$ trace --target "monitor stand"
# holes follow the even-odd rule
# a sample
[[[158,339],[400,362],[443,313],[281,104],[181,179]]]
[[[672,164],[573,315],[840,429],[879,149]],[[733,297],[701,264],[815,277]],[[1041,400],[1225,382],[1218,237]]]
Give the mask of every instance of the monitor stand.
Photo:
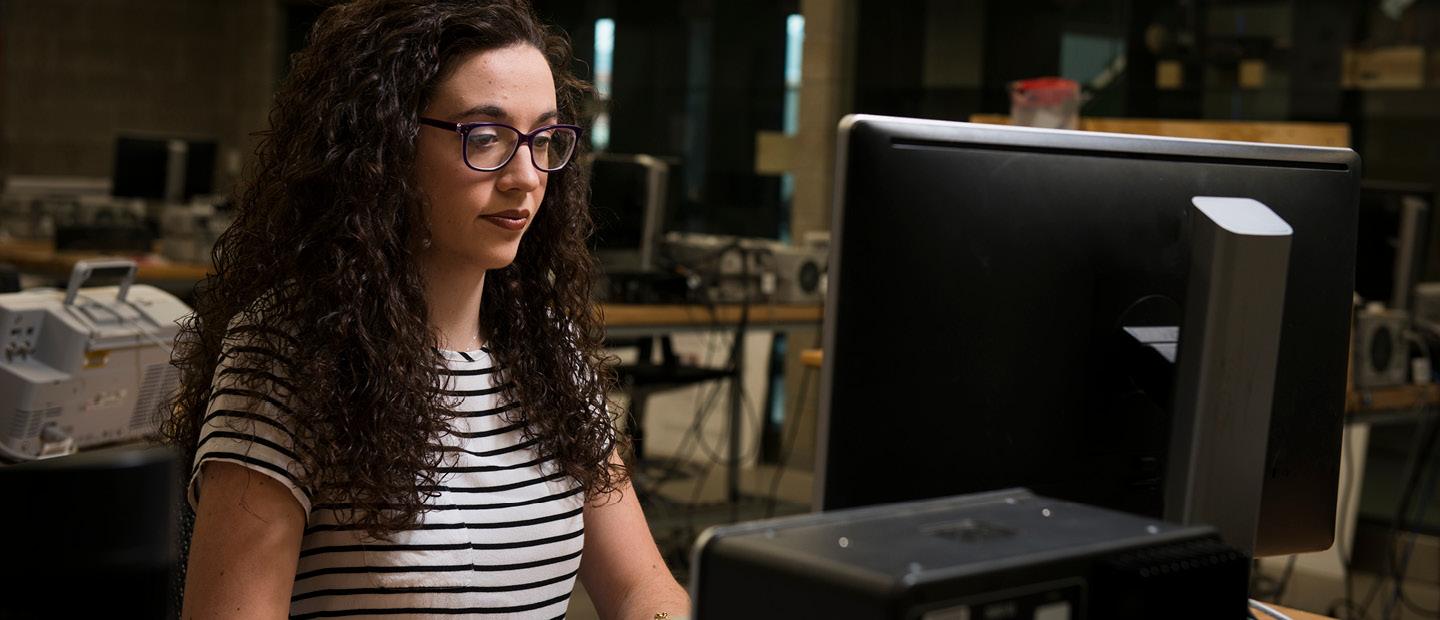
[[[1191,263],[1177,358],[1170,445],[1166,458],[1164,518],[1175,523],[1215,525],[1224,540],[1248,554],[1254,554],[1261,501],[1292,231],[1289,225],[1265,205],[1249,198],[1194,197],[1189,217],[1191,236]]]

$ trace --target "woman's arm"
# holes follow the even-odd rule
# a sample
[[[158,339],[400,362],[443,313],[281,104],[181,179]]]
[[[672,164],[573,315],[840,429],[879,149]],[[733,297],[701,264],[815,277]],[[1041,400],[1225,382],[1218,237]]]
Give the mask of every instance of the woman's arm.
[[[579,576],[603,619],[650,620],[658,613],[665,612],[673,619],[690,615],[690,601],[687,593],[676,581],[664,564],[631,486],[628,481],[612,495],[598,498],[586,505],[584,510],[585,540]]]
[[[287,618],[306,516],[300,504],[285,486],[268,476],[231,463],[211,462],[202,466],[199,501],[189,554],[182,618]]]

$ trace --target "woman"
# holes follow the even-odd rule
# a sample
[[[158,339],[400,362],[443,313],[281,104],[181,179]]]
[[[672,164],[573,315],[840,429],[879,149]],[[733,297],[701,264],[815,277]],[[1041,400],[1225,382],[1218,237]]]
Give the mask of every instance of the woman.
[[[234,226],[216,243],[214,273],[197,292],[197,316],[186,325],[176,355],[184,379],[165,436],[195,457],[189,492],[195,511],[183,617],[322,617],[394,614],[553,618],[564,614],[577,575],[605,618],[650,618],[687,612],[689,600],[663,565],[627,479],[605,404],[600,325],[590,298],[593,264],[584,243],[589,227],[586,172],[575,163],[584,85],[568,73],[569,46],[542,26],[524,1],[364,0],[325,11],[278,93]]]

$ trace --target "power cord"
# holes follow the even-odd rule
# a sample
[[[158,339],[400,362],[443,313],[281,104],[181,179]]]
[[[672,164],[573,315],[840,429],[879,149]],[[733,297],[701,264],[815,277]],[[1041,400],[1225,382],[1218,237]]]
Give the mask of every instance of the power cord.
[[[1298,556],[1292,554],[1288,559],[1280,577],[1277,581],[1273,598],[1275,603],[1282,603],[1284,595],[1294,571]]]
[[[804,414],[810,378],[814,371],[809,368],[802,370],[799,385],[799,391],[795,396],[795,405],[793,409],[795,416],[790,422],[790,431],[784,441],[777,459],[776,470],[772,478],[768,495],[768,502],[765,514],[766,518],[773,517],[778,501],[780,481],[789,465],[792,456],[800,425]]]
[[[1405,468],[1407,481],[1401,493],[1401,502],[1394,514],[1388,533],[1384,561],[1387,574],[1379,576],[1373,584],[1359,608],[1361,618],[1367,618],[1369,610],[1387,579],[1391,580],[1397,585],[1403,583],[1403,573],[1398,567],[1394,541],[1399,534],[1401,524],[1409,512],[1411,498],[1415,493],[1425,463],[1428,459],[1440,429],[1440,423],[1429,419],[1433,416],[1423,415],[1422,419],[1429,421],[1427,429],[1416,437],[1417,441],[1409,457]],[[1430,409],[1421,402],[1416,403],[1415,408],[1425,414]],[[1393,608],[1388,603],[1382,618],[1388,618]],[[1401,599],[1405,599],[1403,586],[1399,586]]]
[[[1431,420],[1428,434],[1429,440],[1421,446],[1423,451],[1415,470],[1426,470],[1425,479],[1419,488],[1418,514],[1409,520],[1412,526],[1405,549],[1399,558],[1394,558],[1394,542],[1387,546],[1387,562],[1400,561],[1389,566],[1394,579],[1392,596],[1385,606],[1383,617],[1389,619],[1397,603],[1413,613],[1429,617],[1440,617],[1440,611],[1426,608],[1410,599],[1405,590],[1405,583],[1412,554],[1418,537],[1413,528],[1424,521],[1440,470],[1440,459],[1433,458],[1436,441],[1440,441],[1440,420]],[[1407,340],[1420,345],[1421,351],[1434,366],[1434,352],[1427,339],[1423,339],[1413,330],[1406,330]],[[1397,512],[1397,519],[1404,515],[1406,504],[1416,489],[1408,488],[1402,496],[1401,510]],[[1422,415],[1431,411],[1427,404],[1421,407]],[[1391,537],[1401,535],[1397,528]],[[1408,484],[1413,484],[1415,479],[1412,474]]]
[[[1429,617],[1440,617],[1440,610],[1427,609],[1412,600],[1405,592],[1406,577],[1415,545],[1419,535],[1412,530],[1422,524],[1429,510],[1429,506],[1440,470],[1440,459],[1431,458],[1425,478],[1419,489],[1418,514],[1409,520],[1411,527],[1408,533],[1408,541],[1397,565],[1392,568],[1395,578],[1392,596],[1385,609],[1384,617],[1389,618],[1398,603],[1413,613]],[[1440,421],[1434,421],[1433,426],[1440,429]]]
[[[1344,585],[1344,597],[1337,604],[1333,602],[1327,611],[1329,615],[1336,616],[1343,609],[1343,617],[1348,620],[1354,618],[1353,611],[1358,611],[1359,607],[1354,599],[1353,584],[1353,550],[1347,549],[1346,538],[1350,499],[1355,477],[1353,447],[1353,434],[1347,431],[1343,434],[1342,459],[1342,479],[1337,528],[1340,534],[1336,541],[1337,552],[1340,560]]]
[[[740,420],[728,415],[722,429],[727,440],[736,433],[735,424],[753,423],[755,428],[761,428],[765,422],[763,408],[757,409],[750,401],[750,394],[745,390],[739,370],[742,366],[741,354],[748,334],[755,291],[750,282],[752,261],[774,260],[773,251],[746,248],[736,240],[715,251],[691,261],[689,265],[676,261],[675,270],[701,279],[700,264],[723,260],[726,253],[739,252],[742,290],[739,322],[734,326],[727,366],[731,381],[742,382],[738,384],[716,383],[704,397],[697,393],[697,410],[677,449],[677,455],[685,455],[692,446],[705,457],[707,464],[696,476],[687,510],[687,525],[692,531],[700,496],[715,466],[733,466],[731,457],[721,452],[730,446],[713,446],[706,438],[705,428],[721,389],[728,387],[740,402],[730,404],[740,411]],[[698,288],[699,297],[710,312],[712,331],[721,331],[718,304],[710,287]],[[651,484],[656,487],[672,479],[680,467],[680,458],[675,458],[660,478]],[[736,459],[741,462],[758,455],[758,443],[749,450],[738,449]],[[774,499],[779,477],[772,478],[771,509],[773,513]],[[773,332],[777,326],[773,298],[770,327]],[[713,353],[715,340],[711,337],[706,355],[707,362]],[[796,431],[792,428],[788,451],[792,451]],[[732,517],[737,517],[738,506],[732,506]]]
[[[766,514],[767,518],[772,517],[778,501],[778,494],[780,481],[790,463],[806,408],[810,380],[817,371],[810,368],[802,368],[798,390],[793,399],[793,405],[791,409],[796,415],[790,422],[789,434],[782,442],[781,450],[777,456],[776,471],[772,477]],[[811,348],[819,348],[823,341],[823,330],[818,330]]]

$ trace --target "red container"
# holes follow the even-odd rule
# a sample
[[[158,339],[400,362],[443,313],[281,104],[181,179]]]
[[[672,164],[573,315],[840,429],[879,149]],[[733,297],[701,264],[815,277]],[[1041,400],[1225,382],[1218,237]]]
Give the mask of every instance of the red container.
[[[1012,82],[1009,86],[1011,97],[1011,123],[1015,125],[1047,128],[1078,129],[1079,109],[1083,99],[1079,84],[1072,80],[1056,77],[1042,77]]]

